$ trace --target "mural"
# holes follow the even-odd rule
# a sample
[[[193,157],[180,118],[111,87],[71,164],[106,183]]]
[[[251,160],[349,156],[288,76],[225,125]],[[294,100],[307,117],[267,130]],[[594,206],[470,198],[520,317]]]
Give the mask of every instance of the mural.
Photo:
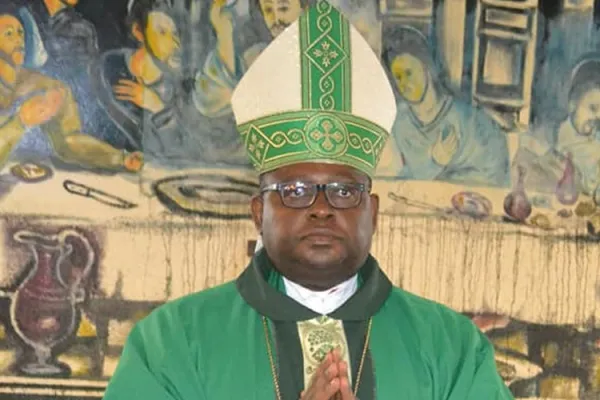
[[[256,236],[249,218],[248,201],[259,187],[235,127],[230,102],[233,89],[262,50],[303,12],[309,0],[5,0],[0,3],[0,395],[2,399],[57,399],[101,398],[131,326],[163,302],[235,278],[248,262]],[[374,185],[381,198],[382,215],[372,250],[395,284],[467,314],[494,342],[499,370],[517,399],[598,399],[600,393],[600,1],[588,0],[334,0],[380,56],[396,94],[398,115]]]

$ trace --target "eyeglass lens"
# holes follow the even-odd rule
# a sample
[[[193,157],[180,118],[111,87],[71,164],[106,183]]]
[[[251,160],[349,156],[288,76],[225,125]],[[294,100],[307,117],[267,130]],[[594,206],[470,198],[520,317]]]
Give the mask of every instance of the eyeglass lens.
[[[297,183],[284,184],[280,186],[280,191],[283,203],[287,206],[293,208],[303,208],[311,206],[317,197],[319,189],[322,185],[297,182]],[[342,183],[332,183],[325,185],[325,195],[331,206],[338,208],[349,208],[357,206],[360,203],[362,190],[359,185]]]

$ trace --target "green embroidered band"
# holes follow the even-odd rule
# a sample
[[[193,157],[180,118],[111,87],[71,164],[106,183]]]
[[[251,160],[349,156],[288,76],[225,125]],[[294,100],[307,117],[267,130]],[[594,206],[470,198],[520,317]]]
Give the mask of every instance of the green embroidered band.
[[[337,111],[303,110],[271,115],[237,126],[253,165],[260,174],[288,165],[306,162],[317,162],[341,164],[353,167],[373,177],[384,145],[389,135],[385,129],[367,120],[348,113]]]
[[[349,22],[332,5],[325,1],[318,1],[316,5],[300,16],[299,22],[301,62],[301,69],[302,105],[304,109],[317,109],[342,111],[351,112],[351,70],[350,27]]]

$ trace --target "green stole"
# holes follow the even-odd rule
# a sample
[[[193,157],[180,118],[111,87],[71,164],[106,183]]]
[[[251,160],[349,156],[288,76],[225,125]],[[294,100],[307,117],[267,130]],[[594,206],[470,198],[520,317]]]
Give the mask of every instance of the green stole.
[[[269,320],[271,346],[273,350],[281,393],[283,400],[297,400],[304,387],[303,360],[301,345],[296,322],[312,319],[320,315],[300,304],[285,294],[285,289],[281,277],[267,256],[265,249],[261,249],[253,258],[252,262],[236,281],[237,289],[244,300],[261,315]],[[369,318],[373,317],[373,323],[370,342],[365,359],[357,397],[360,399],[393,398],[398,388],[380,384],[380,379],[376,379],[373,359],[375,355],[377,365],[383,365],[390,374],[395,360],[390,358],[389,351],[402,345],[389,337],[389,332],[397,331],[397,327],[390,326],[386,330],[385,325],[390,325],[391,318],[378,318],[378,313],[388,298],[392,289],[392,284],[379,267],[375,259],[370,255],[358,273],[359,287],[355,294],[342,306],[328,316],[342,321],[348,344],[352,371],[352,382],[357,382],[357,374],[362,354]],[[268,365],[255,367],[271,370],[268,357],[263,357]]]

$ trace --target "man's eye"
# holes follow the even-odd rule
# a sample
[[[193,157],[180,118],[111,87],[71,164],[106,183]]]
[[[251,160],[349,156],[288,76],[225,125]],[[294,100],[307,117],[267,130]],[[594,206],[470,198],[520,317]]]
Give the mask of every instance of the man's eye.
[[[286,196],[293,197],[301,197],[305,195],[307,191],[306,187],[302,186],[292,185],[294,186],[289,186],[284,189],[284,194],[285,192]]]
[[[335,192],[334,192],[337,197],[343,197],[341,198],[347,197],[351,197],[353,194],[353,192],[351,188],[347,187],[339,187],[335,189]]]

